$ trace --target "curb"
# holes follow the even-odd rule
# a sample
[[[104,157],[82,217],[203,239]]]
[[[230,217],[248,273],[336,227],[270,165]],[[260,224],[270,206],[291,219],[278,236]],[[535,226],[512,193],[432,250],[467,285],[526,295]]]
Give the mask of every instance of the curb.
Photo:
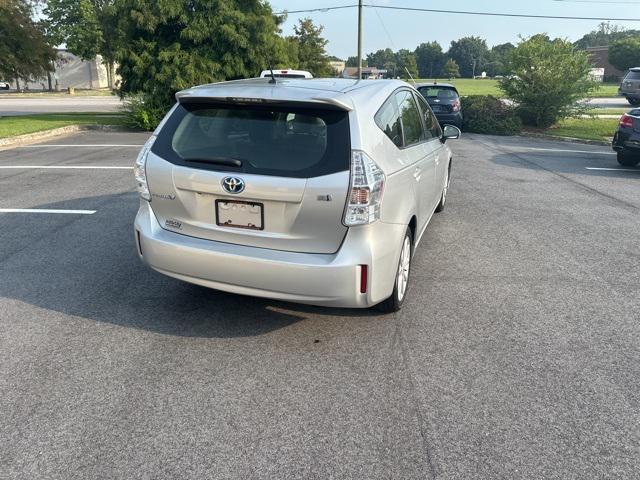
[[[131,131],[127,128],[119,125],[78,125],[76,124],[38,132],[0,139],[0,150],[9,149],[38,142],[45,139],[64,136],[83,131],[101,130],[102,131]]]
[[[522,132],[517,136],[524,137],[535,138],[565,142],[570,143],[574,143],[591,145],[606,146],[611,146],[611,142],[583,139],[568,137],[555,136],[546,134],[531,132]]]

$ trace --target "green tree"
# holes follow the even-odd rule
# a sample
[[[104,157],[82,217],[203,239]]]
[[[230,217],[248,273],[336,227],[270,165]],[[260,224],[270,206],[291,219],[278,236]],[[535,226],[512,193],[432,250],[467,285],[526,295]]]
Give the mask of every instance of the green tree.
[[[596,85],[588,78],[591,65],[588,52],[576,50],[571,42],[561,39],[550,41],[545,35],[537,35],[527,39],[523,39],[509,55],[507,68],[514,75],[501,79],[500,86],[508,98],[518,105],[518,112],[524,124],[545,128],[552,125],[561,119],[585,113],[586,106],[581,100],[589,96]]]
[[[20,88],[20,79],[28,80],[43,76],[48,72],[53,70],[53,62],[56,57],[55,51],[48,43],[44,33],[44,29],[42,23],[33,20],[32,2],[24,0],[0,0],[0,77],[15,80],[18,88]]]
[[[462,38],[457,41],[452,41],[447,56],[455,60],[459,67],[462,76],[470,78],[482,71],[489,55],[489,50],[486,41],[479,37],[472,36]]]
[[[415,53],[419,76],[422,78],[435,78],[440,75],[446,62],[446,58],[444,54],[441,45],[436,41],[423,43],[416,48]]]
[[[616,41],[631,36],[640,36],[640,30],[629,30],[617,25],[613,25],[609,22],[603,22],[599,24],[598,29],[591,32],[585,35],[573,45],[577,47],[575,48],[584,49],[589,47],[604,46],[610,45]]]
[[[346,66],[349,67],[357,67],[358,65],[358,61],[357,56],[349,56],[346,62]],[[368,66],[368,64],[365,57],[364,59],[363,57],[362,65],[363,67]]]
[[[375,52],[366,55],[366,64],[373,67],[382,68],[387,64],[391,63],[395,63],[396,59],[394,52],[389,48],[381,49]]]
[[[328,42],[329,41],[322,37],[323,26],[315,26],[309,17],[304,19],[300,19],[298,24],[294,28],[294,36],[287,39],[296,46],[293,51],[297,58],[297,68],[311,72],[316,77],[326,77],[334,75],[325,49]]]
[[[449,58],[445,64],[443,68],[443,72],[447,78],[451,79],[460,77],[460,72],[459,67],[455,60]]]
[[[178,0],[116,0],[115,4],[119,27],[123,36],[121,47],[117,54],[119,72],[122,77],[121,95],[143,93],[145,103],[153,113],[154,121],[159,119],[159,113],[167,110],[174,101],[176,91],[203,83],[256,76],[262,70],[272,64],[274,68],[280,65],[285,66],[290,61],[287,41],[279,35],[282,17],[275,17],[269,4],[261,0],[192,0],[185,2]]]
[[[400,49],[396,54],[396,75],[404,78],[408,78],[410,73],[410,76],[414,78],[418,78],[418,70],[416,58],[415,54],[409,50],[405,49]]]
[[[630,68],[640,66],[640,36],[638,37],[629,37],[614,42],[609,48],[609,62],[614,66],[620,70],[625,71]]]
[[[506,75],[510,73],[506,69],[506,65],[509,53],[516,47],[511,43],[504,43],[492,47],[489,56],[489,61],[486,66],[490,76],[501,75]]]
[[[114,4],[115,0],[47,0],[45,9],[47,32],[54,44],[66,44],[67,49],[84,60],[94,60],[99,54],[106,64],[109,87],[113,88],[114,82],[114,65],[121,36],[116,26],[116,9]]]

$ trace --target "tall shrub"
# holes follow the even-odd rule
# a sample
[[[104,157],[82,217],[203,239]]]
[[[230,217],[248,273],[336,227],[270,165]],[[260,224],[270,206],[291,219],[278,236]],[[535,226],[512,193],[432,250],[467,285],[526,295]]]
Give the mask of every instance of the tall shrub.
[[[507,97],[518,105],[518,112],[524,124],[544,128],[551,126],[559,120],[584,113],[587,107],[581,100],[589,96],[596,85],[589,77],[591,62],[587,52],[577,50],[568,40],[562,39],[551,40],[545,35],[538,35],[522,40],[517,47],[510,52],[507,58],[507,71],[512,74],[500,80],[500,87],[505,93]]]

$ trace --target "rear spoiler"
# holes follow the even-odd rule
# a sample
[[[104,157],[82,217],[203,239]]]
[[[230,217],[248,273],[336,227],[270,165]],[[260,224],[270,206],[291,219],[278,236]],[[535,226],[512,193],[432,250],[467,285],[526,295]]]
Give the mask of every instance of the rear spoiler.
[[[227,104],[240,105],[284,106],[293,106],[305,108],[316,108],[320,107],[330,109],[346,111],[353,111],[353,106],[334,98],[329,98],[315,97],[306,101],[241,97],[230,97],[194,96],[177,93],[176,96],[177,101],[182,104],[214,104],[223,105]]]

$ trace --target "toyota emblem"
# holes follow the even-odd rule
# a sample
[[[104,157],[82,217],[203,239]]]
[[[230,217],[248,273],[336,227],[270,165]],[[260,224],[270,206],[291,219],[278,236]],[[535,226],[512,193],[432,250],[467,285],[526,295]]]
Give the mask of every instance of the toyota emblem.
[[[222,181],[222,186],[225,191],[232,194],[238,194],[245,190],[245,184],[244,180],[238,177],[231,177],[225,177]]]

